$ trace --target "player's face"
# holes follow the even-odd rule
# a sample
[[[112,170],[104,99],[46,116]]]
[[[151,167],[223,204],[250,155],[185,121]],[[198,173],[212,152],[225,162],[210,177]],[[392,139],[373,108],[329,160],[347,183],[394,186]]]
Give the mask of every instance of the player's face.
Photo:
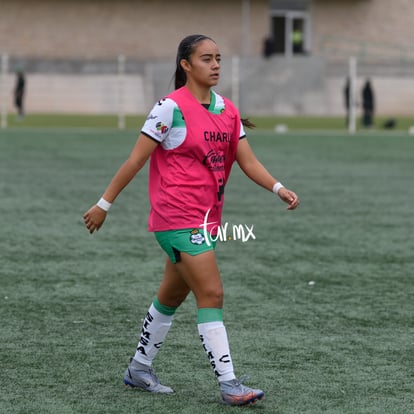
[[[192,80],[201,85],[209,87],[217,85],[219,78],[221,56],[216,43],[208,39],[207,39],[200,42],[196,47],[189,60],[188,65],[186,65],[186,70],[187,78]]]

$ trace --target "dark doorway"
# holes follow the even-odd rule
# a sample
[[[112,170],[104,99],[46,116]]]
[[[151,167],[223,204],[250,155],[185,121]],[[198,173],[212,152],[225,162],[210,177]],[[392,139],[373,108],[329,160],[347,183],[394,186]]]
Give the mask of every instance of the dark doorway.
[[[285,54],[286,37],[285,32],[286,34],[286,18],[283,16],[276,16],[272,18],[272,31],[274,46],[274,53],[279,54]]]

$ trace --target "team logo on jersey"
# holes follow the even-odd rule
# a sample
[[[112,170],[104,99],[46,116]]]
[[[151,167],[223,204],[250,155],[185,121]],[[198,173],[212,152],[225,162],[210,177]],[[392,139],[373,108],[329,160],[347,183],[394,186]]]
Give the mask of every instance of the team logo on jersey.
[[[205,239],[202,233],[197,229],[193,229],[190,233],[190,242],[193,244],[200,245],[204,243],[205,241]]]
[[[221,151],[216,151],[212,149],[204,156],[202,163],[211,171],[223,171],[225,168],[225,162],[226,158],[225,154]]]
[[[156,126],[157,132],[158,130],[161,134],[165,134],[168,130],[168,127],[162,122],[158,122],[157,121]]]

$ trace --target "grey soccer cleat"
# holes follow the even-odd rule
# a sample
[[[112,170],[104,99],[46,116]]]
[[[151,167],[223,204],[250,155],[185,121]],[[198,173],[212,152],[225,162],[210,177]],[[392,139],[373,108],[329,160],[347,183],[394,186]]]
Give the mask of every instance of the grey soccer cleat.
[[[264,397],[264,392],[259,389],[253,389],[246,386],[241,383],[247,378],[237,379],[237,378],[232,380],[223,382],[220,383],[220,387],[222,399],[222,401],[226,404],[234,406],[251,405],[260,400]]]
[[[141,389],[150,392],[157,393],[171,394],[175,392],[169,387],[161,384],[152,367],[147,366],[140,363],[133,359],[132,359],[125,373],[124,378],[124,385],[132,387]]]

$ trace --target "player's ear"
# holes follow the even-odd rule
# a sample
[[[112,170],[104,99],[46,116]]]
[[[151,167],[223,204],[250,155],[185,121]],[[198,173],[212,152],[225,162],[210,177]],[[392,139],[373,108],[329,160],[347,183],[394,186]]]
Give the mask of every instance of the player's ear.
[[[181,59],[180,61],[180,65],[185,72],[188,72],[190,70],[191,66],[187,59]]]

